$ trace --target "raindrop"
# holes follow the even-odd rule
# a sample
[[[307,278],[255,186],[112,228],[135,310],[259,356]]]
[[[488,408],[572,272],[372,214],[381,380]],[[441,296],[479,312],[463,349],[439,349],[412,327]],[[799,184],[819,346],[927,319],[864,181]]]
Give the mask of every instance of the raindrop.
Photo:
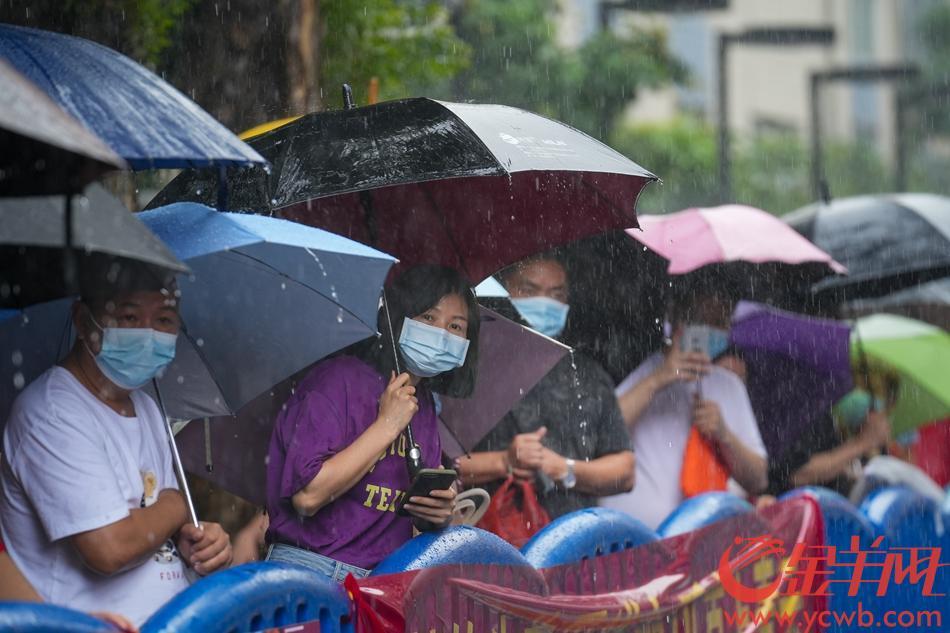
[[[17,367],[21,366],[23,361],[23,356],[21,350],[15,350],[11,355],[11,361],[14,366]]]
[[[286,284],[285,282],[281,282],[280,286],[281,288],[281,290],[286,290]]]
[[[203,347],[204,343],[204,342],[203,338],[199,338],[195,340],[198,347]]]
[[[176,380],[178,384],[183,384],[185,380],[183,375],[179,375]]]
[[[13,385],[16,390],[21,390],[25,385],[25,378],[22,372],[17,371],[13,376]]]

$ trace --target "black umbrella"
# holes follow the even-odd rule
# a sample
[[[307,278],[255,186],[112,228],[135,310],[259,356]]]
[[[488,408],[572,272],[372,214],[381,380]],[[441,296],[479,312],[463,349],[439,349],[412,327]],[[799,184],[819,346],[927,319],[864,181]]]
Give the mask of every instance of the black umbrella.
[[[41,195],[75,193],[107,171],[126,168],[125,162],[94,135],[52,101],[48,96],[5,62],[0,59],[0,148],[0,196],[23,195]]]
[[[0,308],[20,308],[72,294],[76,290],[68,286],[62,274],[64,257],[70,254],[67,244],[63,198],[56,196],[0,198]],[[136,260],[180,272],[188,270],[155,235],[115,198],[99,185],[90,185],[84,195],[72,196],[72,249],[88,257],[118,257]]]
[[[643,186],[657,178],[622,155],[575,129],[537,115],[507,106],[446,103],[418,97],[360,108],[307,115],[248,142],[274,166],[230,174],[231,208],[276,215],[323,228],[393,253],[405,264],[429,262],[455,266],[476,281],[525,256],[610,228],[628,228],[635,225],[635,202]],[[218,190],[217,172],[189,170],[171,182],[151,204],[156,206],[184,199],[213,204]]]
[[[950,198],[929,194],[909,194],[905,193],[854,197],[839,199],[827,204],[813,204],[783,217],[786,222],[847,268],[850,273],[845,277],[830,277],[817,283],[812,289],[817,295],[839,300],[877,297],[930,280],[950,275]]]

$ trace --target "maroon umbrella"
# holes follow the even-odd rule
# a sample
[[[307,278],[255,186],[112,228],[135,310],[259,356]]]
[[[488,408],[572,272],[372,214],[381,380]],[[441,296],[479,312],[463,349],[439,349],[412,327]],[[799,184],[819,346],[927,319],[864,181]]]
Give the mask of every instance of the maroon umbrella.
[[[482,322],[480,340],[479,379],[472,398],[461,400],[443,398],[443,426],[440,430],[446,454],[453,458],[463,453],[458,440],[468,449],[491,430],[500,420],[570,349],[565,346],[511,321],[484,307],[480,307]],[[292,388],[309,370],[304,370],[253,400],[239,411],[237,416],[192,421],[176,435],[185,469],[211,481],[222,488],[254,503],[263,504],[265,500],[266,458],[274,421],[282,406],[290,397]],[[444,425],[450,426],[458,435],[457,441]]]
[[[474,282],[523,257],[599,232],[636,226],[635,204],[642,187],[658,178],[632,161],[598,141],[566,125],[526,111],[501,105],[460,104],[417,98],[352,109],[310,114],[248,141],[251,146],[272,163],[272,170],[254,169],[229,174],[230,208],[275,215],[328,230],[396,255],[404,266],[422,263],[439,263],[460,269]],[[151,202],[152,206],[187,199],[212,204],[218,184],[216,171],[188,170],[173,181]]]

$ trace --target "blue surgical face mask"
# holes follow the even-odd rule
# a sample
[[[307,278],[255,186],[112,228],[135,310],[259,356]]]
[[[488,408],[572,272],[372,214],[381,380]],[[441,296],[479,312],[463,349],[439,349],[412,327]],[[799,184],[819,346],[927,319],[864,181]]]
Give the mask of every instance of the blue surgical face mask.
[[[709,332],[708,343],[709,347],[708,351],[710,359],[715,359],[724,353],[729,348],[729,331],[713,327],[709,327]]]
[[[553,338],[559,336],[564,330],[569,309],[569,305],[548,297],[540,296],[522,298],[511,298],[512,303],[520,314],[532,328],[540,333]]]
[[[427,378],[456,369],[464,364],[470,343],[468,339],[452,334],[442,328],[431,326],[409,318],[405,318],[399,340],[399,344],[407,371],[420,378]]]
[[[160,373],[174,358],[176,349],[177,335],[160,332],[150,328],[124,328],[102,327],[92,319],[102,332],[102,346],[100,352],[93,357],[100,371],[113,383],[120,388],[130,390],[140,388]]]

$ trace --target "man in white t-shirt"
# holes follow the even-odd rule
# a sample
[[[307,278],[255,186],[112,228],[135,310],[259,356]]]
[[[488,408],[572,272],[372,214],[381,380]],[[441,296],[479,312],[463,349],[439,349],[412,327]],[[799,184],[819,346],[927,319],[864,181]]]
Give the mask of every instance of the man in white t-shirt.
[[[202,576],[230,563],[230,539],[217,523],[192,526],[172,468],[171,455],[159,410],[150,397],[139,389],[172,360],[180,324],[174,281],[152,267],[124,263],[120,266],[90,265],[83,273],[83,299],[74,304],[72,318],[78,339],[66,357],[28,386],[14,402],[3,436],[3,454],[0,469],[0,529],[12,559],[44,600],[84,611],[111,609],[139,623],[187,585],[186,565]]]
[[[715,449],[735,482],[751,495],[761,493],[767,485],[766,451],[743,382],[731,372],[711,364],[710,356],[702,352],[681,351],[679,343],[685,324],[702,324],[718,330],[722,349],[713,350],[713,355],[726,349],[731,311],[731,303],[708,293],[684,297],[674,306],[672,344],[649,357],[616,388],[622,413],[630,431],[632,447],[637,456],[636,487],[632,492],[602,499],[601,505],[625,511],[655,530],[684,499],[680,484],[681,469],[691,425],[695,426]]]

